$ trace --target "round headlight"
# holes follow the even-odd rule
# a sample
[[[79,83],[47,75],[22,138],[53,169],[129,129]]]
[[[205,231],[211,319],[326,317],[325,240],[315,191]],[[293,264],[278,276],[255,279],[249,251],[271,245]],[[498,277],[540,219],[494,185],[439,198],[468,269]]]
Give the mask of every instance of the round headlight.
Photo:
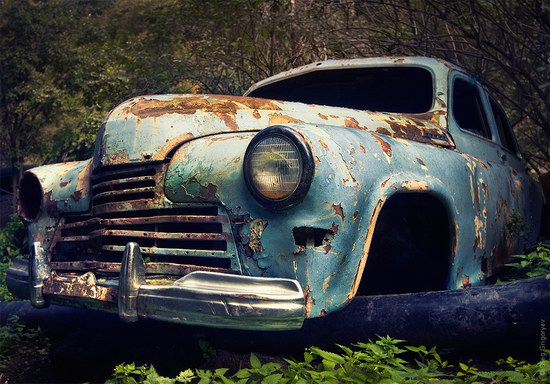
[[[311,152],[303,138],[294,131],[286,127],[275,126],[267,128],[256,135],[247,148],[244,164],[246,181],[250,191],[262,204],[278,208],[288,207],[297,204],[305,195],[310,185],[313,173],[313,164]]]

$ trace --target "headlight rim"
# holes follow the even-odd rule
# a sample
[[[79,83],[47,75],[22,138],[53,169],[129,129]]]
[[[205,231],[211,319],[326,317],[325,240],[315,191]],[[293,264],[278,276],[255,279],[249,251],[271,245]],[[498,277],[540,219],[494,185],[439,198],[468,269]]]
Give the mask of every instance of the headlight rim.
[[[314,163],[312,151],[309,145],[301,133],[289,127],[280,125],[275,125],[266,128],[256,134],[249,143],[245,153],[243,164],[243,171],[246,185],[249,191],[258,202],[263,206],[277,210],[287,209],[295,206],[303,200],[308,192],[312,182],[314,173]],[[290,141],[297,149],[302,161],[302,172],[300,180],[294,191],[286,198],[279,200],[273,200],[266,198],[257,191],[252,180],[251,167],[249,164],[251,153],[259,141],[267,136],[280,136]]]

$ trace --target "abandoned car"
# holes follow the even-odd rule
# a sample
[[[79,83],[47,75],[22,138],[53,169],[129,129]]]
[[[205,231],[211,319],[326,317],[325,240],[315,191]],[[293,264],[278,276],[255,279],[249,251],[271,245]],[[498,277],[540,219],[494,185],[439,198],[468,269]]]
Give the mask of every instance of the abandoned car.
[[[243,97],[215,95],[153,95],[131,98],[110,111],[99,132],[91,160],[42,166],[25,171],[20,187],[19,213],[27,223],[31,247],[29,261],[18,260],[8,272],[7,281],[12,293],[30,299],[36,308],[51,304],[72,305],[117,312],[123,320],[153,319],[214,327],[272,330],[299,329],[307,318],[324,316],[346,306],[356,295],[412,292],[464,288],[485,283],[514,254],[536,239],[543,205],[542,189],[527,175],[505,113],[484,87],[460,68],[438,59],[418,57],[391,57],[317,62],[276,75],[252,86]],[[524,231],[511,230],[511,224],[524,223]]]

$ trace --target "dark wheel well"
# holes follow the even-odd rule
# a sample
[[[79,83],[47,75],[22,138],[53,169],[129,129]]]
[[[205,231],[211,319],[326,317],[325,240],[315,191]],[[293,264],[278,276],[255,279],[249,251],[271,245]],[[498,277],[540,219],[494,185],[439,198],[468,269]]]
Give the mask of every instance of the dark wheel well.
[[[451,252],[451,228],[446,209],[440,200],[430,194],[412,193],[393,195],[384,205],[377,221],[373,238],[365,268],[357,295],[417,292],[439,290],[445,289],[448,280]]]

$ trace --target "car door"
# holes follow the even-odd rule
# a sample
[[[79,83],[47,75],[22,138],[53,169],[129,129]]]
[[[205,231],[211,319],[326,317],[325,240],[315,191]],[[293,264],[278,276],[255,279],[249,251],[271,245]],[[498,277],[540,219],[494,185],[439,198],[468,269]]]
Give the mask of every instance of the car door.
[[[519,251],[522,245],[520,236],[509,231],[510,224],[522,220],[525,205],[520,195],[524,180],[520,177],[526,172],[518,172],[522,161],[512,151],[502,146],[500,137],[487,93],[474,78],[460,71],[453,71],[449,79],[449,94],[450,98],[449,119],[449,130],[454,138],[457,152],[465,159],[471,196],[471,205],[461,207],[462,221],[468,224],[462,231],[462,242],[471,243],[471,248],[463,247],[463,251],[472,249],[471,263],[464,266],[465,273],[475,280],[481,280],[487,276],[498,272],[511,254]]]

